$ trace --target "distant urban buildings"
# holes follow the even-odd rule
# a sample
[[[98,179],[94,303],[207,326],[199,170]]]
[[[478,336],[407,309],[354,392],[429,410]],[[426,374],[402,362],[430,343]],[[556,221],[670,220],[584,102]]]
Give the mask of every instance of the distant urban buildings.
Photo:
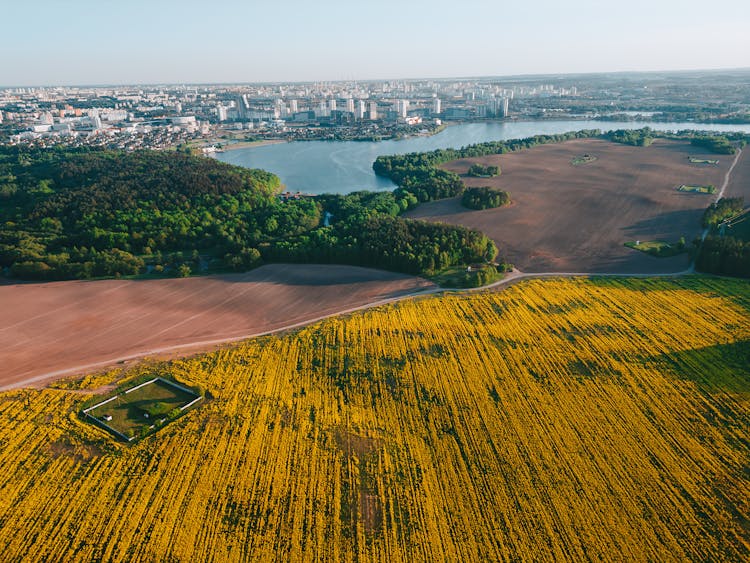
[[[86,87],[8,88],[0,91],[0,142],[52,144],[59,142],[113,146],[122,148],[161,147],[191,139],[244,135],[249,138],[380,138],[394,131],[407,135],[411,126],[415,132],[428,131],[443,120],[462,120],[508,118],[512,112],[525,116],[527,100],[546,100],[554,96],[576,96],[579,88],[571,84],[561,87],[550,84],[501,84],[496,80],[394,80],[363,82],[337,82],[270,84]]]

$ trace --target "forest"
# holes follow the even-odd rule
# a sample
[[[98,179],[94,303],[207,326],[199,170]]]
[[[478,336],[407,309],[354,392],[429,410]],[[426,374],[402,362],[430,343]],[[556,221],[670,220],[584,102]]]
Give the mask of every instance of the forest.
[[[700,271],[716,274],[743,277],[750,277],[750,242],[741,238],[725,235],[721,224],[727,220],[740,214],[744,209],[744,197],[735,197],[733,198],[720,198],[716,203],[712,203],[706,210],[703,217],[703,226],[711,230],[709,235],[702,242],[699,238],[694,241],[696,252],[695,266]]]
[[[284,201],[276,197],[282,186],[275,175],[259,170],[248,170],[209,159],[173,152],[136,151],[131,153],[90,149],[35,149],[3,146],[0,151],[0,268],[13,278],[36,280],[71,279],[141,275],[190,275],[194,273],[245,270],[269,261],[344,263],[428,275],[435,269],[478,261],[496,255],[495,245],[480,233],[459,227],[434,225],[395,217],[418,202],[414,194],[401,189],[390,193],[359,193]]]
[[[729,236],[720,236],[710,235],[701,243],[696,240],[696,244],[699,248],[695,266],[699,271],[716,274],[750,278],[750,241],[745,241],[741,239]]]

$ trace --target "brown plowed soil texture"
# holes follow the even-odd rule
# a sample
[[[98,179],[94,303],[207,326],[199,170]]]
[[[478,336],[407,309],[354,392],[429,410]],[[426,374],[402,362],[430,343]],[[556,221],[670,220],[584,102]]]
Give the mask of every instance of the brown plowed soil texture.
[[[247,273],[185,279],[74,281],[33,284],[0,284],[0,388],[15,385],[47,373],[50,380],[75,367],[89,372],[95,363],[115,361],[133,355],[158,353],[168,347],[195,344],[200,349],[211,348],[206,342],[245,336],[278,329],[326,315],[435,286],[420,278],[356,267],[320,265],[268,265]]]
[[[422,204],[407,216],[462,225],[483,231],[497,243],[502,256],[524,272],[668,273],[682,271],[689,266],[687,254],[670,258],[657,258],[623,246],[626,241],[663,240],[676,243],[682,235],[689,244],[701,231],[701,217],[714,195],[677,192],[679,185],[714,185],[719,190],[734,156],[709,154],[685,142],[658,140],[649,147],[633,147],[600,140],[587,139],[540,146],[514,153],[453,161],[443,167],[461,175],[467,186],[492,186],[510,192],[512,205],[501,208],[473,212],[462,207],[458,198]],[[465,175],[472,163],[501,166],[502,175],[492,178],[473,178]],[[719,159],[719,165],[690,164],[688,157]],[[598,158],[592,162],[575,166],[570,161],[584,153]]]
[[[750,203],[750,154],[750,145],[743,150],[735,167],[732,173],[723,197],[743,197],[746,208]],[[727,159],[732,157],[723,157]]]

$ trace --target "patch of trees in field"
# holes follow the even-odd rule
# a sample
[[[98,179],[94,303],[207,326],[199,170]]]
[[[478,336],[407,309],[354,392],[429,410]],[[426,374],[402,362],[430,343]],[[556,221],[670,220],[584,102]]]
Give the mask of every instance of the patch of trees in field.
[[[735,147],[726,136],[698,136],[691,139],[691,145],[709,150],[711,152],[722,154],[733,154],[737,151]]]
[[[648,127],[639,129],[627,130],[615,130],[604,133],[602,137],[614,142],[635,146],[650,146],[656,138],[683,140],[689,140],[692,146],[702,148],[714,153],[725,154],[733,154],[737,151],[735,145],[744,146],[750,139],[750,135],[739,132],[716,135],[707,132],[690,130],[680,131],[674,133],[655,131]]]
[[[641,146],[645,147],[650,146],[658,135],[657,133],[648,127],[641,128],[643,129],[625,130],[616,130],[605,133],[604,137],[613,142],[634,146]]]
[[[470,187],[465,190],[462,195],[461,204],[465,207],[476,210],[481,210],[500,207],[510,203],[510,196],[508,192],[490,187]]]
[[[717,202],[710,205],[704,213],[702,221],[704,227],[709,227],[713,228],[719,225],[723,221],[743,211],[744,207],[744,197],[739,197],[731,198],[722,197]]]
[[[501,173],[500,166],[483,166],[479,164],[472,164],[469,168],[467,174],[473,177],[492,177],[497,176]]]
[[[700,131],[686,130],[675,133],[654,130],[648,127],[644,127],[640,129],[625,129],[615,130],[604,133],[602,137],[613,142],[635,146],[650,146],[655,139],[689,140],[693,146],[706,148],[714,152],[729,154],[735,153],[733,142],[744,144],[747,139],[747,135],[743,133],[731,133],[719,136]]]
[[[434,269],[478,261],[497,252],[494,245],[483,234],[460,227],[440,226],[395,217],[418,202],[415,194],[403,189],[388,193],[360,192],[343,196],[333,195],[287,201],[279,200],[280,181],[275,175],[259,170],[248,170],[209,159],[171,152],[140,151],[130,153],[92,149],[34,149],[3,146],[0,150],[0,268],[15,278],[39,280],[89,278],[153,273],[186,276],[199,271],[247,270],[266,261],[329,262],[370,266],[417,274],[430,274]],[[331,219],[328,226],[321,224],[326,213]]]

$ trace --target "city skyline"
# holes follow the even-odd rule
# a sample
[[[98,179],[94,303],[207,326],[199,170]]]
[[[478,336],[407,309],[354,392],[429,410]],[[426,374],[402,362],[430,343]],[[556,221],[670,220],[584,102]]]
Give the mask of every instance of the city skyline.
[[[562,5],[545,0],[521,6],[504,2],[491,3],[469,0],[459,6],[440,0],[400,3],[389,0],[357,9],[339,0],[309,4],[294,0],[278,5],[255,5],[225,0],[208,5],[193,0],[152,3],[134,0],[124,5],[106,5],[88,0],[57,2],[40,0],[5,7],[7,20],[15,23],[0,36],[0,86],[40,86],[45,85],[294,82],[562,74],[609,72],[730,69],[748,67],[745,55],[750,49],[750,37],[744,31],[750,22],[750,9],[745,2],[729,1],[710,11],[697,1],[652,3],[639,0],[630,3],[627,13],[611,9],[604,15],[600,3],[582,0]]]

